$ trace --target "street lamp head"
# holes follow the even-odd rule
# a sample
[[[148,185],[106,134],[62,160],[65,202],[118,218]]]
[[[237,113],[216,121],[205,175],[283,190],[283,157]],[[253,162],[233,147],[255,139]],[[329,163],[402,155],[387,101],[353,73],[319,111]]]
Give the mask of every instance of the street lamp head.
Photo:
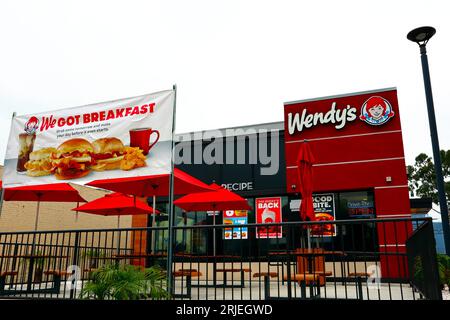
[[[426,27],[420,27],[415,29],[411,31],[407,34],[407,39],[413,42],[415,42],[420,46],[425,46],[431,37],[436,33],[436,29],[432,27],[428,26],[424,26]]]

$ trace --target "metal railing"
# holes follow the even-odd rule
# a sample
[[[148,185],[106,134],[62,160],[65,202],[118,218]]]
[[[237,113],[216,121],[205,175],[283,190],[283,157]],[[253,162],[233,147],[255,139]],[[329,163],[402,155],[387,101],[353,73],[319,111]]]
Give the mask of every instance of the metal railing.
[[[358,219],[352,220],[312,222],[286,222],[278,224],[213,225],[176,226],[173,230],[174,246],[171,269],[167,270],[167,247],[168,231],[166,227],[24,232],[0,233],[0,297],[53,298],[77,299],[92,279],[92,274],[109,265],[121,266],[132,265],[141,268],[159,265],[167,277],[172,276],[172,288],[167,288],[172,299],[213,300],[313,299],[415,300],[420,299],[440,299],[434,241],[427,241],[433,236],[431,219]],[[420,256],[423,265],[431,265],[426,271],[426,287],[420,285],[411,275],[412,256]]]
[[[436,283],[439,283],[439,271],[436,256],[434,232],[433,231],[433,224],[429,221],[424,222],[426,223],[421,224],[407,240],[406,242],[408,262],[409,276],[411,285],[427,298],[437,300],[442,300],[442,292],[440,288]]]

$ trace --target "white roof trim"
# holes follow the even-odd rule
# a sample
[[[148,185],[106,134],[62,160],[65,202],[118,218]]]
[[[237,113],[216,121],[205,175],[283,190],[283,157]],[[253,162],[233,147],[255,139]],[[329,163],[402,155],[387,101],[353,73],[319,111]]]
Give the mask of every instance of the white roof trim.
[[[391,87],[387,88],[379,89],[364,91],[345,94],[334,95],[321,97],[308,99],[299,100],[287,102],[284,103],[284,106],[301,103],[308,102],[338,98],[344,97],[348,97],[357,95],[368,94],[386,91],[392,91],[398,89],[395,87]]]
[[[189,135],[193,138],[195,134],[203,134],[212,132],[216,131],[220,131],[223,135],[223,137],[230,136],[234,136],[229,134],[227,136],[226,131],[229,130],[238,130],[240,129],[245,131],[251,129],[258,131],[258,130],[263,129],[267,130],[268,131],[279,131],[284,130],[284,121],[280,121],[278,122],[264,123],[262,124],[250,125],[234,127],[224,128],[209,130],[198,131],[182,133],[178,133],[174,136],[180,136]],[[239,135],[233,135],[236,136],[241,136]]]

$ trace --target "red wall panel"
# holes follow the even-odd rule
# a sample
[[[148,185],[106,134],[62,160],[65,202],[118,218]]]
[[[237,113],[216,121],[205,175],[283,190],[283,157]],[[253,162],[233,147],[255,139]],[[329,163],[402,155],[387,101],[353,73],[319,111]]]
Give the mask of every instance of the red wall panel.
[[[410,214],[409,197],[399,111],[396,89],[389,89],[356,94],[305,101],[285,104],[285,147],[287,192],[297,194],[299,177],[296,167],[299,147],[307,139],[316,160],[313,170],[313,186],[314,192],[362,190],[374,190],[375,206],[377,217],[386,217]],[[381,256],[382,277],[407,277],[406,260],[397,254],[405,252],[405,239],[412,231],[411,222],[391,222],[378,225],[378,238]],[[357,118],[348,122],[342,129],[336,129],[336,123],[318,124],[309,128],[302,127],[302,131],[289,132],[288,116],[319,113],[326,114],[334,104],[334,110],[357,108]],[[370,125],[358,117],[362,114],[362,106],[372,96],[378,96],[388,101],[395,115],[382,125]]]
[[[317,166],[313,166],[313,186],[314,192],[331,191],[341,191],[352,190],[371,189],[375,187],[387,187],[399,185],[407,185],[407,180],[405,163],[403,159],[394,160],[371,162],[352,163],[335,165]],[[297,168],[287,169],[286,175],[288,190],[291,192],[298,192],[298,172]],[[386,177],[391,177],[391,182],[386,182]],[[409,202],[409,196],[405,199]],[[295,185],[295,190],[291,187]]]
[[[404,157],[402,137],[401,131],[392,132],[388,131],[380,131],[379,135],[357,136],[343,138],[324,140],[316,140],[308,142],[312,152],[315,156],[316,164],[366,160],[371,159]],[[286,166],[288,167],[297,165],[297,152],[301,142],[286,143]]]

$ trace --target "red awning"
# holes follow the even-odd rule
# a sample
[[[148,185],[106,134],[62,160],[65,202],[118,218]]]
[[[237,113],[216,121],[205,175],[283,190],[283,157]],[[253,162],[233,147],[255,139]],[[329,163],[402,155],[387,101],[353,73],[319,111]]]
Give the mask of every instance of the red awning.
[[[89,183],[87,185],[94,187],[110,190],[126,194],[140,196],[167,196],[169,193],[169,188],[170,174],[163,174],[161,175],[145,176],[125,178],[111,179],[96,180]],[[186,173],[176,168],[174,170],[174,193],[179,195],[210,190],[214,190],[210,186]]]
[[[105,197],[94,200],[71,210],[75,211],[107,216],[129,215],[152,214],[154,211],[152,207],[138,199],[132,196],[126,195],[119,193],[114,193],[103,196]],[[154,212],[159,213],[157,210]]]
[[[237,194],[215,184],[212,184],[210,187],[215,189],[215,191],[202,192],[189,194],[174,201],[174,204],[186,211],[206,211],[211,210],[215,211],[234,210],[251,210],[251,208],[246,200]]]
[[[55,184],[35,185],[10,188],[4,189],[4,201],[24,201],[57,202],[86,202],[86,200],[80,196],[77,190],[73,188],[70,184],[66,183],[59,183]]]

